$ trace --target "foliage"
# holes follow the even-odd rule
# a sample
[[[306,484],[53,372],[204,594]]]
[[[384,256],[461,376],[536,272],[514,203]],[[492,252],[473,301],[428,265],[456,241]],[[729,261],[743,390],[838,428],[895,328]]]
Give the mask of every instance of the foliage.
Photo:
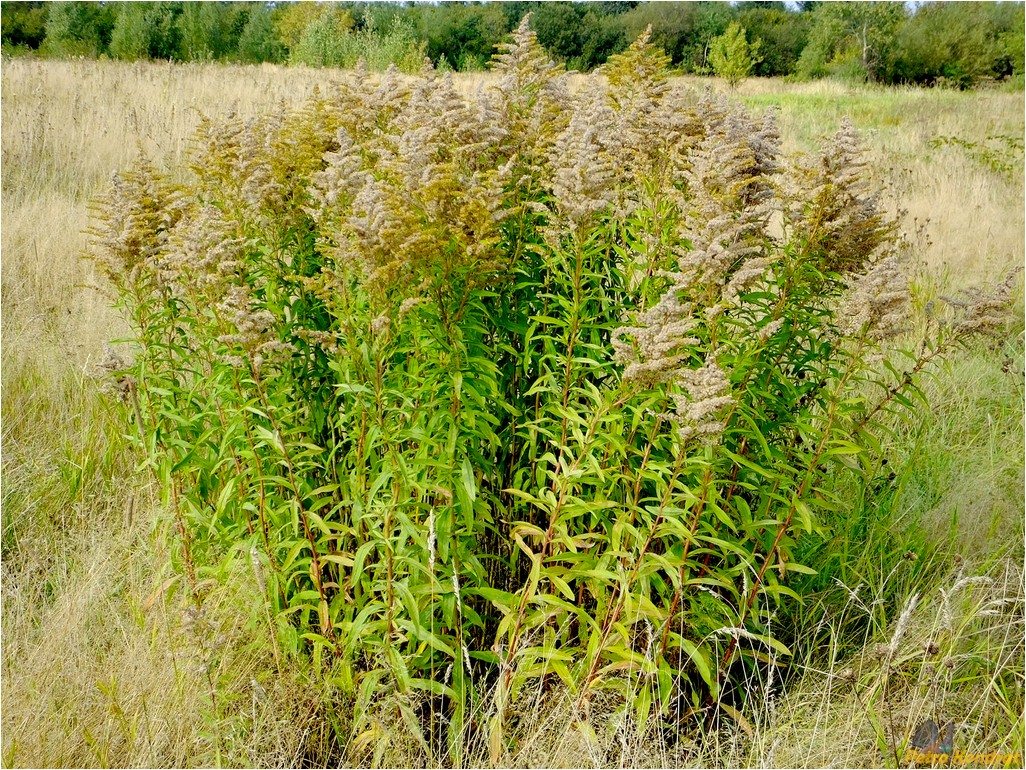
[[[437,64],[444,57],[460,71],[484,68],[495,48],[508,31],[504,14],[498,4],[466,5],[462,4],[444,5],[433,5],[425,4],[415,9],[420,12],[413,18],[418,33],[427,43],[426,54]]]
[[[262,18],[265,12],[261,5],[253,5],[251,12],[250,4],[219,2],[182,3],[182,11],[178,19],[180,39],[178,57],[184,61],[222,60],[234,58],[240,43],[240,37],[244,28],[253,24],[255,19]],[[257,61],[274,60],[275,50],[258,48],[254,51],[260,55]],[[246,59],[245,52],[240,57]]]
[[[279,42],[274,32],[272,14],[267,8],[261,5],[256,5],[252,10],[239,38],[238,47],[238,57],[240,61],[249,62],[279,62],[285,59],[286,52],[285,47]]]
[[[132,61],[145,58],[154,59],[172,60],[178,57],[181,35],[181,30],[176,19],[181,12],[181,5],[163,2],[120,3],[110,43],[110,54],[116,58]]]
[[[805,77],[838,76],[849,79],[891,83],[944,84],[966,89],[987,78],[1006,77],[1023,70],[1023,6],[1019,4],[983,3],[923,3],[912,9],[895,2],[867,3],[819,3],[811,14],[811,32],[798,65],[798,73]]]
[[[113,22],[109,10],[93,3],[72,1],[68,2],[54,2],[49,6],[45,26],[45,38],[39,52],[49,56],[96,56],[104,51],[109,40]]]
[[[622,51],[627,45],[628,39],[621,20],[611,15],[588,10],[581,21],[582,35],[582,45],[579,53],[568,60],[571,67],[584,71],[589,71],[607,61],[609,57]]]
[[[284,47],[290,52],[296,48],[308,26],[316,20],[327,10],[328,6],[315,2],[292,2],[283,4],[275,8],[274,27],[278,38]],[[352,25],[346,24],[346,30]]]
[[[252,121],[206,121],[199,133],[190,181],[176,187],[147,163],[117,177],[98,207],[94,231],[98,265],[111,281],[135,330],[136,359],[120,371],[128,418],[177,526],[176,565],[192,591],[227,561],[246,554],[259,575],[284,651],[304,654],[356,703],[354,761],[388,748],[370,705],[381,693],[426,755],[460,760],[469,741],[482,741],[497,762],[507,749],[510,709],[531,690],[562,682],[584,710],[608,692],[629,695],[641,730],[672,714],[695,720],[721,699],[744,703],[744,672],[791,654],[773,631],[779,614],[799,599],[792,578],[811,572],[798,550],[828,534],[823,521],[845,507],[832,481],[843,474],[859,477],[878,450],[883,416],[921,408],[920,374],[960,341],[999,325],[1010,284],[926,318],[909,351],[889,343],[910,318],[908,287],[891,224],[879,208],[854,129],[846,123],[815,161],[783,167],[772,113],[757,121],[729,104],[668,88],[663,54],[644,36],[608,64],[609,91],[595,78],[575,97],[524,21],[496,59],[497,86],[467,101],[446,78],[348,75],[335,94]]]
[[[709,60],[713,70],[717,76],[724,78],[732,88],[736,87],[742,80],[752,74],[756,66],[761,60],[761,40],[756,40],[749,44],[746,29],[732,21],[724,34],[713,39],[710,45]]]
[[[226,1],[163,0],[149,3],[41,3],[4,1],[3,47],[8,53],[40,51],[50,56],[97,56],[106,53],[116,18],[119,22],[117,57],[192,60],[291,61],[316,66],[340,66],[329,62],[349,61],[354,46],[394,58],[372,70],[392,63],[409,72],[416,69],[413,51],[421,45],[437,67],[451,66],[461,71],[483,69],[496,46],[526,13],[533,13],[536,33],[550,56],[574,69],[589,71],[599,67],[650,26],[653,41],[669,54],[673,64],[684,72],[709,73],[712,41],[724,34],[730,24],[738,24],[762,45],[752,75],[765,76],[839,77],[858,81],[938,83],[967,87],[989,78],[1007,78],[1023,73],[1024,30],[1022,3],[930,3],[905,5],[895,2],[800,3],[646,2],[538,2],[409,4],[296,1],[270,4]],[[345,31],[367,35],[358,42],[347,37]]]
[[[937,3],[925,5],[903,23],[898,30],[888,79],[893,82],[910,82],[924,84],[944,83],[960,88],[971,87],[985,77],[991,77],[1005,69],[1010,73],[1021,69],[1022,55],[1005,60],[1006,49],[1003,45],[1002,28],[1014,29],[1013,25],[1003,23],[1006,11],[991,3]],[[1022,26],[1022,6],[1018,6],[1019,18],[1018,26]]]
[[[711,40],[724,32],[732,17],[732,8],[727,4],[712,2],[669,2],[642,4],[623,16],[628,37],[634,38],[650,25],[652,29],[652,40],[669,54],[674,64],[682,67],[686,71],[698,71],[708,66],[708,47]]]
[[[385,28],[380,29],[372,24],[366,25],[353,36],[351,61],[354,66],[361,58],[369,68],[381,71],[393,66],[406,73],[418,72],[424,64],[426,53],[426,44],[417,38],[411,24],[399,16],[394,16]]]
[[[997,39],[1000,55],[994,66],[994,75],[1001,77],[1012,75],[1023,75],[1026,69],[1026,10],[1023,6],[1011,6],[997,9],[991,8],[987,10],[996,19]]]
[[[4,0],[0,5],[0,30],[4,47],[34,49],[41,45],[45,37],[45,27],[47,15],[47,5],[37,0],[30,2],[11,2],[11,0]]]
[[[342,66],[346,53],[343,41],[354,25],[354,21],[348,12],[327,6],[305,27],[295,45],[290,47],[290,62],[305,64],[309,66]]]
[[[148,58],[149,51],[150,23],[151,19],[147,18],[146,7],[143,3],[133,4],[123,6],[118,13],[111,41],[111,54],[116,58],[131,61]]]
[[[756,63],[754,74],[760,76],[786,76],[795,72],[799,58],[808,41],[810,26],[810,13],[795,13],[776,8],[744,7],[737,17],[738,24],[744,27],[753,40],[760,40],[762,59]]]
[[[108,183],[111,169],[128,167],[141,139],[160,168],[180,169],[201,114],[222,115],[232,108],[245,118],[306,100],[338,75],[307,69],[20,59],[3,63],[3,111],[5,152],[3,378],[3,514],[24,547],[3,552],[3,760],[10,766],[89,766],[106,763],[151,767],[201,765],[285,767],[342,765],[352,702],[298,658],[277,668],[260,590],[247,555],[203,585],[203,624],[222,645],[215,660],[216,701],[192,651],[201,652],[184,622],[196,605],[184,592],[150,598],[173,574],[164,547],[173,519],[155,501],[156,485],[133,470],[142,456],[126,449],[119,411],[110,408],[89,374],[105,339],[125,333],[94,288],[93,265],[78,258],[85,244],[86,199]],[[998,344],[988,341],[957,355],[926,383],[933,409],[887,438],[887,461],[861,480],[838,478],[846,508],[825,521],[832,531],[824,549],[853,559],[846,583],[869,609],[854,603],[810,550],[795,559],[818,570],[828,591],[806,596],[806,585],[791,584],[806,599],[774,626],[780,640],[795,652],[787,669],[752,668],[745,714],[755,739],[724,712],[704,730],[640,735],[612,696],[590,703],[594,742],[577,727],[583,717],[565,687],[548,686],[506,713],[516,751],[503,765],[517,767],[872,766],[882,761],[869,718],[885,701],[865,702],[882,665],[860,671],[858,661],[889,640],[906,598],[921,593],[915,614],[928,613],[965,558],[965,575],[995,574],[986,565],[1022,565],[1023,485],[1022,284],[1017,321]],[[927,141],[943,134],[977,142],[992,134],[1022,136],[1022,99],[1010,87],[973,93],[931,89],[845,89],[829,83],[789,84],[779,81],[752,85],[741,98],[757,113],[776,103],[783,145],[812,153],[845,113],[856,117],[882,188],[897,182],[909,229],[916,214],[916,255],[951,282],[932,291],[948,296],[999,271],[1002,261],[1022,262],[1021,176],[1004,179],[954,145],[931,150]],[[961,720],[955,745],[972,751],[1022,746],[1021,570],[1009,582],[1019,601],[984,610],[991,633],[970,625],[938,685],[930,678],[927,628],[906,633],[890,688],[899,744],[928,716]],[[382,690],[370,717],[394,737],[384,759],[395,767],[428,764]],[[922,688],[905,658],[921,650]],[[470,94],[482,79],[455,77],[456,89]],[[905,693],[922,693],[906,712]],[[118,458],[108,476],[107,456]]]
[[[628,41],[622,17],[595,3],[558,3],[539,3],[533,11],[532,24],[538,36],[539,41],[550,55],[576,69],[591,70],[605,62],[610,55],[620,52],[626,47]]]
[[[307,27],[297,45],[290,53],[290,62],[310,65],[346,68],[354,67],[360,59],[371,70],[383,70],[393,65],[406,72],[415,72],[422,66],[425,54],[425,45],[416,39],[410,26],[399,17],[395,17],[386,32],[379,33],[372,24],[361,29],[353,30],[354,22],[348,12],[331,9],[325,11]]]
[[[879,80],[890,54],[895,32],[905,15],[905,8],[900,2],[885,2],[821,3],[813,10],[812,30],[808,45],[803,52],[799,64],[799,73],[806,77],[817,77],[826,74],[835,74],[851,80]]]
[[[1021,178],[1023,171],[1024,141],[1022,137],[995,134],[987,137],[983,141],[975,142],[955,136],[938,135],[929,141],[931,147],[953,146],[961,148],[967,155],[998,174],[1006,175],[1010,179]]]
[[[215,51],[219,46],[214,42],[219,35],[220,9],[214,4],[189,4],[184,6],[179,22],[181,52],[187,61],[202,61],[217,58]]]
[[[560,60],[565,61],[580,51],[582,42],[580,24],[582,14],[571,3],[546,3],[540,5],[533,15],[533,26],[538,36],[539,41],[549,53]]]

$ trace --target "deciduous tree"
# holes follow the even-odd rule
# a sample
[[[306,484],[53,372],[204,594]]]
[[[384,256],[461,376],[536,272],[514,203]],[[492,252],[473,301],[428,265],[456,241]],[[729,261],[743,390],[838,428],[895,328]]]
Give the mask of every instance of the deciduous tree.
[[[727,80],[731,88],[735,88],[742,80],[752,74],[755,66],[762,58],[760,54],[761,42],[757,40],[752,43],[748,42],[746,30],[734,21],[728,27],[725,33],[713,39],[710,47],[709,60],[716,75]]]

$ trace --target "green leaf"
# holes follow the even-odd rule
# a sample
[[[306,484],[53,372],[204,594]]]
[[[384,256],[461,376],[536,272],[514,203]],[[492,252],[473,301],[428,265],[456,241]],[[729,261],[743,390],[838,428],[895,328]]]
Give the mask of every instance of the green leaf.
[[[353,569],[351,577],[352,583],[355,585],[359,584],[363,576],[364,566],[366,560],[371,551],[375,548],[376,544],[374,541],[368,541],[359,547],[354,558]]]
[[[455,700],[458,696],[455,690],[434,679],[415,678],[411,678],[410,681],[411,688],[421,690],[435,694],[447,696]]]
[[[669,642],[678,647],[687,654],[688,658],[694,665],[705,684],[715,692],[717,688],[716,678],[704,651],[689,640],[674,632],[670,632],[668,636]]]
[[[466,588],[463,593],[468,596],[474,595],[478,595],[491,602],[494,606],[505,614],[511,613],[511,609],[517,602],[517,596],[511,593],[497,589],[484,586]]]
[[[805,532],[811,533],[814,531],[813,524],[813,515],[811,510],[805,502],[797,497],[796,492],[792,504],[801,522],[802,527]]]

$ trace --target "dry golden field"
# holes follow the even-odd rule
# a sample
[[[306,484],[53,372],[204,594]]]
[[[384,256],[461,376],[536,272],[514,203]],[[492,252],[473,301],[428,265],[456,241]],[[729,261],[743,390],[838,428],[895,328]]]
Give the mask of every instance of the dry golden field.
[[[280,103],[297,104],[332,83],[333,72],[301,68],[24,60],[2,64],[2,501],[2,757],[4,766],[295,766],[341,756],[325,715],[346,721],[331,703],[331,687],[302,670],[282,670],[263,644],[265,621],[246,596],[252,576],[244,570],[219,583],[204,618],[189,618],[162,600],[174,577],[166,558],[170,530],[158,497],[119,436],[123,428],[98,390],[94,372],[105,343],[126,331],[85,254],[91,201],[117,169],[126,168],[143,151],[159,167],[180,175],[200,116],[253,115]],[[911,484],[896,522],[926,536],[943,530],[962,559],[939,594],[908,600],[902,618],[882,618],[846,670],[810,671],[795,689],[766,704],[762,720],[695,745],[655,746],[625,737],[618,761],[641,765],[873,766],[883,762],[867,720],[876,712],[907,721],[931,713],[924,683],[891,678],[874,660],[874,648],[891,643],[913,658],[937,629],[967,634],[971,618],[995,616],[995,625],[967,642],[966,655],[980,658],[979,673],[943,697],[946,710],[962,714],[977,745],[1007,752],[1023,750],[1023,328],[1018,323],[1009,339],[992,348],[965,352],[930,383],[937,414],[907,436]],[[735,95],[754,111],[777,106],[785,150],[804,153],[849,115],[870,147],[879,183],[890,208],[904,212],[904,229],[922,263],[922,284],[945,294],[996,279],[1024,261],[1023,93],[854,88],[831,83],[794,84],[751,79]],[[519,766],[610,764],[592,745],[565,739],[558,704],[523,721]],[[891,576],[866,573],[866,590],[851,602],[872,607],[874,594]],[[467,90],[488,86],[484,74],[460,80]],[[722,88],[717,82],[694,79],[681,86]],[[220,703],[233,703],[233,719],[222,719]],[[862,697],[851,695],[850,681],[865,684]],[[224,650],[212,672],[209,650]]]

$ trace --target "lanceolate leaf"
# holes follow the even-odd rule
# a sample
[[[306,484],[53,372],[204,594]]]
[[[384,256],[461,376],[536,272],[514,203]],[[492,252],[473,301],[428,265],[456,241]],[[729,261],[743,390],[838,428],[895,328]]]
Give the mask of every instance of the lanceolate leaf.
[[[504,707],[519,689],[562,681],[583,704],[599,688],[632,696],[642,723],[671,708],[671,691],[696,707],[736,684],[733,654],[787,655],[788,648],[767,629],[776,611],[800,600],[805,547],[821,541],[848,501],[829,484],[834,474],[863,474],[882,447],[883,414],[922,407],[919,373],[951,344],[940,329],[904,360],[884,345],[886,325],[906,313],[890,222],[877,205],[853,130],[846,124],[814,162],[782,164],[774,122],[668,85],[665,59],[644,36],[573,97],[525,22],[497,57],[495,86],[466,97],[445,78],[344,76],[337,93],[247,124],[234,117],[203,124],[187,178],[176,188],[147,164],[119,177],[98,207],[96,257],[132,322],[139,355],[129,372],[135,390],[129,418],[175,524],[174,560],[193,589],[246,551],[286,650],[325,668],[344,665],[358,693],[355,747],[368,748],[382,737],[369,714],[380,691],[431,763],[443,744],[457,758],[466,738],[479,731],[496,763],[509,746]],[[496,693],[495,711],[486,710],[483,693]]]

